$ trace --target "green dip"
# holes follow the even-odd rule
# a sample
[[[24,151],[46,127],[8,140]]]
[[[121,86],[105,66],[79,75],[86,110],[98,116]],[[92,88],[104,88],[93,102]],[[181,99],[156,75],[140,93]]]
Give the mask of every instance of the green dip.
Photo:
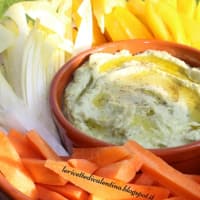
[[[130,139],[135,140],[146,148],[157,148],[177,146],[200,140],[200,70],[191,67],[181,60],[163,51],[149,50],[133,56],[128,50],[123,50],[114,54],[106,53],[96,53],[90,56],[89,60],[74,72],[74,78],[65,90],[63,112],[73,125],[82,131],[91,136],[104,141],[115,144],[121,144]]]

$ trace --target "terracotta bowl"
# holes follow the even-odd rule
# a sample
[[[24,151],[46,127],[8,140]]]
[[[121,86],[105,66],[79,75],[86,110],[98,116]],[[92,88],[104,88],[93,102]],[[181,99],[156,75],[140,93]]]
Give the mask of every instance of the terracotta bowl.
[[[73,58],[62,67],[55,76],[52,82],[50,90],[50,104],[54,119],[60,134],[62,140],[64,145],[70,153],[72,146],[85,147],[91,147],[113,145],[107,143],[88,136],[79,130],[74,127],[64,116],[62,110],[62,106],[63,96],[64,90],[73,77],[73,73],[83,62],[87,60],[90,54],[97,52],[115,52],[124,49],[128,50],[134,54],[149,49],[160,50],[164,50],[188,63],[190,66],[200,67],[200,51],[189,47],[173,43],[155,40],[130,40],[126,41],[122,41],[111,43],[107,43],[93,48],[85,51],[81,53]],[[200,141],[198,141],[182,146],[170,148],[156,149],[152,149],[153,152],[161,157],[165,160],[170,164],[179,170],[186,173],[193,173],[200,174]]]

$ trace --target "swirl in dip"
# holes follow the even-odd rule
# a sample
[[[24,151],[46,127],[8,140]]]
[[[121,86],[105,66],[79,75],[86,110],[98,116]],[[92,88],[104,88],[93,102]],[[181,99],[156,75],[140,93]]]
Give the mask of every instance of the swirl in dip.
[[[65,90],[63,111],[65,115],[76,128],[91,136],[104,141],[115,144],[121,144],[128,139],[134,139],[146,148],[157,148],[178,146],[192,142],[200,139],[200,69],[191,67],[181,60],[171,55],[164,51],[150,50],[133,56],[128,50],[123,50],[114,54],[108,53],[96,53],[91,55],[88,60],[79,68],[75,71],[73,79]]]

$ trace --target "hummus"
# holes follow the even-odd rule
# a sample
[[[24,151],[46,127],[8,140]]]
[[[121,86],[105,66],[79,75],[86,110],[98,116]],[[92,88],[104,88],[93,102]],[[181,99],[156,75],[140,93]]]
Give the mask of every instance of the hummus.
[[[115,144],[121,144],[129,139],[135,140],[146,148],[157,148],[177,146],[189,143],[193,141],[200,140],[200,70],[191,67],[181,60],[164,51],[150,50],[133,56],[128,50],[123,50],[114,54],[106,53],[96,53],[90,56],[89,60],[77,69],[71,82],[65,90],[63,111],[65,115],[71,122],[74,126],[87,134],[98,139]]]

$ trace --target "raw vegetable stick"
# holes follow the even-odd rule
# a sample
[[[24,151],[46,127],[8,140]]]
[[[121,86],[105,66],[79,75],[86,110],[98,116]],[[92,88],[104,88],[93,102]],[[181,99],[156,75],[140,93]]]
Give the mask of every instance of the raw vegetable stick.
[[[188,17],[183,14],[181,14],[179,15],[182,23],[182,25],[184,29],[187,39],[190,43],[190,47],[191,46],[195,48],[200,49],[200,36],[199,38],[200,32],[200,21],[194,20],[196,19],[190,18]]]
[[[145,3],[145,11],[147,23],[149,27],[154,35],[155,38],[170,41],[172,41],[172,37],[163,21],[161,16],[156,12],[156,8],[153,5],[150,0],[146,0]]]
[[[124,0],[117,0],[113,1],[109,0],[101,0],[95,1],[97,0],[91,0],[92,3],[93,13],[97,20],[98,25],[102,33],[104,33],[104,27],[105,29],[104,25],[105,21],[104,17],[106,13],[107,14],[110,13],[114,7],[118,6],[125,7],[126,5],[126,1]]]
[[[2,132],[0,132],[0,156],[2,156],[6,158],[12,159],[14,161],[20,162],[20,158],[15,148],[10,141],[6,135]]]
[[[96,19],[93,13],[93,46],[99,45],[104,43],[106,42],[106,38],[105,38],[104,34],[101,33],[100,27],[99,27]]]
[[[200,23],[200,2],[199,0],[197,7],[196,5],[195,15],[194,19]]]
[[[88,198],[89,194],[87,192],[71,183],[67,183],[67,184],[63,186],[57,186],[47,185],[43,186],[62,195],[70,199],[77,200],[88,200]]]
[[[186,200],[186,199],[178,196],[176,197],[172,197],[164,199],[162,200]]]
[[[189,0],[191,1],[185,0],[177,0],[177,8],[178,12],[179,12],[190,18],[194,18],[196,6],[196,0]]]
[[[127,7],[141,22],[147,26],[145,27],[148,27],[146,19],[147,16],[145,10],[145,2],[142,0],[129,0],[127,3]]]
[[[78,12],[79,10],[79,8],[82,2],[82,0],[73,0],[72,3],[72,8],[73,22],[76,29],[73,29],[73,41],[75,41],[77,35],[77,31],[79,30],[81,22],[81,18]],[[93,13],[92,19],[93,27],[92,26],[93,30],[93,46],[96,45],[98,45],[106,42],[105,38],[103,34],[104,33],[101,33],[100,27],[98,25],[97,20]]]
[[[176,9],[177,9],[177,0],[161,0],[159,1],[163,1],[167,4],[171,6]]]
[[[32,199],[24,194],[18,190],[8,182],[4,176],[0,173],[0,190],[6,191],[4,192],[6,193],[11,197],[12,197],[13,200],[32,200]]]
[[[29,158],[31,159],[22,159],[22,161],[26,169],[29,171],[34,182],[37,183],[53,185],[64,185],[68,182],[66,180],[59,176],[54,172],[51,170],[50,170],[44,166],[45,162],[45,160],[41,160],[33,159]]]
[[[16,130],[13,129],[9,131],[8,136],[8,137],[12,144],[15,148],[21,158],[35,158],[42,159],[44,158],[40,152],[35,148],[34,147],[30,142],[25,135],[21,133]]]
[[[120,40],[127,39],[127,37],[125,33],[125,31],[121,26],[119,22],[120,21],[115,20],[115,17],[113,12],[110,13],[105,15],[105,34],[106,38],[110,41],[116,41]],[[120,30],[118,31],[116,33],[116,30]]]
[[[37,191],[34,183],[30,176],[24,167],[19,163],[11,159],[0,156],[0,171],[11,185],[21,192],[26,195],[32,199],[37,199]]]
[[[186,176],[192,179],[198,183],[200,184],[200,175],[195,174],[197,175],[193,174],[186,174]]]
[[[73,152],[71,156],[73,158],[80,158],[87,159],[95,163],[100,167],[104,166],[117,161],[124,159],[124,158],[129,156],[130,154],[127,150],[127,149],[122,146],[111,146],[107,147],[103,147],[85,148],[73,148]]]
[[[93,162],[90,161],[86,159],[79,159],[71,158],[66,161],[70,164],[69,165],[77,169],[82,170],[88,173],[92,173],[91,174],[95,171],[97,170],[98,166],[98,165]]]
[[[14,147],[8,138],[5,134],[0,132],[0,171],[4,176],[9,183],[18,190],[33,199],[37,199],[37,193],[35,185],[31,178],[29,173],[28,172],[24,167],[18,154]]]
[[[147,173],[143,172],[144,173],[139,174],[133,181],[134,184],[145,185],[154,185],[156,183],[155,179],[152,179],[154,178]]]
[[[117,7],[113,9],[113,13],[116,19],[114,20],[118,20],[119,23],[122,29],[124,29],[126,34],[126,39],[143,38],[152,39],[152,35],[151,34],[145,25],[132,13],[127,9],[127,8]]]
[[[150,174],[164,186],[169,189],[173,192],[182,197],[186,198],[190,200],[199,200],[200,198],[200,188],[199,184],[189,178],[169,165],[163,160],[149,151],[145,149],[140,145],[134,141],[128,141],[124,146],[132,153],[137,156],[142,157],[141,158],[143,162],[142,170]]]
[[[68,200],[67,198],[58,193],[48,189],[42,186],[38,185],[37,186],[37,187],[39,195],[39,200]]]
[[[154,196],[154,200],[160,200],[169,196],[169,190],[162,187],[148,186],[144,186],[132,184],[127,184],[123,182],[119,181],[115,181],[115,180],[94,175],[78,170],[68,166],[66,166],[66,162],[60,161],[47,160],[45,164],[46,167],[52,170],[70,182],[83,189],[89,193],[102,198],[112,199],[127,200],[131,199],[132,200],[146,200],[148,195],[149,196]]]
[[[155,5],[156,10],[161,17],[162,19],[169,31],[172,35],[172,37],[174,40],[176,42],[184,44],[188,44],[188,42],[182,25],[179,14],[178,13],[175,8],[171,7],[173,6],[168,5],[164,2],[158,1]],[[170,9],[170,13],[169,11]]]
[[[101,197],[93,196],[95,195],[90,195],[88,199],[89,200],[109,200],[107,199],[102,199]]]
[[[61,159],[53,150],[43,139],[36,131],[32,130],[26,133],[26,135],[29,140],[39,151],[46,159],[61,160]]]
[[[98,169],[94,174],[100,176],[117,180],[126,182],[127,183],[131,181],[135,176],[137,172],[141,167],[142,165],[142,161],[136,156],[116,162],[103,167]]]

